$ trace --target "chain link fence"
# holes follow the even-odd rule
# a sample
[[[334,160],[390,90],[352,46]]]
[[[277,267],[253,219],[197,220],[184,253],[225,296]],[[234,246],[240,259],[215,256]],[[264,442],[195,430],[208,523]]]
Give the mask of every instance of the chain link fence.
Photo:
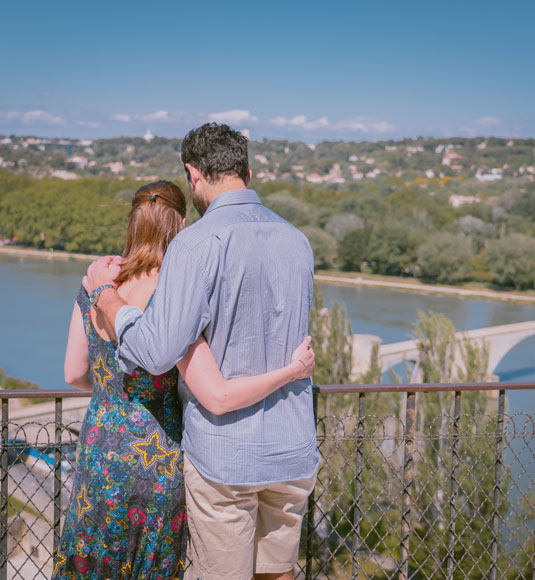
[[[297,577],[303,579],[535,579],[535,414],[529,413],[507,414],[506,391],[494,389],[530,388],[535,391],[535,385],[500,385],[433,385],[318,387],[315,395],[318,441],[321,458],[315,491],[310,498],[304,524]],[[75,468],[77,439],[88,395],[67,390],[45,393],[53,400],[30,407],[16,405],[13,400],[44,394],[0,391],[2,402],[0,465],[0,580],[51,578],[53,556],[59,541],[63,512],[67,506]]]

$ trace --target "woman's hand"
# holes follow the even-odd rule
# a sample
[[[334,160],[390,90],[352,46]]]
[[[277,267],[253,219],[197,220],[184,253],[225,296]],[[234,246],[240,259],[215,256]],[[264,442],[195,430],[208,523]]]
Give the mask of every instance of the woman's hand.
[[[295,364],[297,373],[296,379],[302,379],[309,378],[312,374],[313,369],[315,365],[315,353],[310,345],[312,340],[310,336],[307,336],[297,348],[293,351],[291,358],[292,364]]]

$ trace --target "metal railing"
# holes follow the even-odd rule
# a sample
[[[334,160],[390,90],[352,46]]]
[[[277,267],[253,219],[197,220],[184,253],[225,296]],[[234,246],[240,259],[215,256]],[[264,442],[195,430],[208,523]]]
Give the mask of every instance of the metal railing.
[[[535,579],[535,413],[507,414],[506,392],[525,388],[535,393],[535,384],[483,384],[319,386],[314,393],[320,463],[315,490],[309,500],[303,528],[298,575],[303,580],[340,578],[363,579]],[[85,403],[77,407],[74,399],[87,398],[88,394],[68,389],[57,391],[1,391],[0,504],[0,580],[50,578],[52,557],[58,546],[63,513],[67,505],[75,464],[75,446]],[[50,399],[46,406],[10,408],[10,400],[42,399]]]

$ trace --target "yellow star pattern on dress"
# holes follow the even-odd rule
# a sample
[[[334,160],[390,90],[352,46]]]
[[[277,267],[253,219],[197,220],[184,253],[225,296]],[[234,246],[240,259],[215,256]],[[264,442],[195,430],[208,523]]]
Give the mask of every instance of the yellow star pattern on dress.
[[[62,565],[62,564],[66,562],[66,558],[61,554],[60,554],[58,550],[57,555],[57,557],[53,572],[53,574],[56,574],[58,567]]]
[[[112,378],[112,373],[104,366],[103,357],[99,355],[98,360],[98,364],[93,366],[93,373],[97,376],[101,387],[104,387],[106,380]]]
[[[85,485],[83,485],[81,491],[81,493],[77,496],[78,512],[78,518],[82,517],[83,512],[88,510],[92,507],[90,503],[88,501],[86,495],[86,490]]]
[[[170,452],[161,447],[160,442],[159,435],[156,431],[151,437],[148,442],[134,444],[133,446],[138,452],[142,454],[145,467],[148,467],[158,459],[162,460],[164,467],[164,473],[170,476],[174,476],[174,466],[179,454],[179,450],[174,450]]]
[[[132,570],[130,562],[127,562],[126,564],[121,567],[120,571],[123,576],[123,578],[130,578],[130,573],[131,575]]]

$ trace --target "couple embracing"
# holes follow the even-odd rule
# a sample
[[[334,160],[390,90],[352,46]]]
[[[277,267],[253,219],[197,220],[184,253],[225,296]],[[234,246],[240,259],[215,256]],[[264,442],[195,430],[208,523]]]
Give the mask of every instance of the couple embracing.
[[[142,186],[133,197],[123,258],[104,257],[90,266],[73,311],[65,363],[66,382],[94,391],[81,431],[79,461],[59,548],[54,561],[54,579],[167,579],[183,577],[187,527],[195,573],[202,580],[292,579],[297,558],[301,525],[308,495],[313,488],[318,461],[310,379],[315,357],[307,334],[309,310],[313,296],[313,258],[307,239],[289,223],[263,206],[255,192],[247,188],[250,178],[246,138],[226,125],[208,124],[190,132],[183,141],[182,153],[189,193],[202,218],[184,229],[186,203],[181,190],[171,182],[161,181]]]

